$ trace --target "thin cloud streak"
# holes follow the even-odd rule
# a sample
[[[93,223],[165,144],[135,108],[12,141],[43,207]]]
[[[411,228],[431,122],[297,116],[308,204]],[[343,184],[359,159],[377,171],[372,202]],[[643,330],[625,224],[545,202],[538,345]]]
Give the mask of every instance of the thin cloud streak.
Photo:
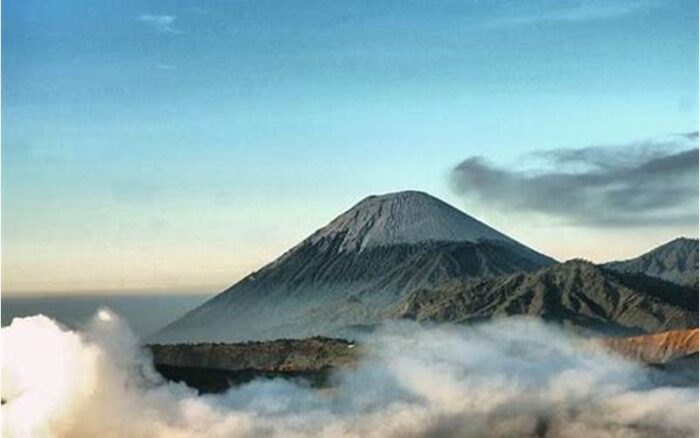
[[[175,26],[176,16],[172,15],[141,14],[138,18],[138,20],[150,26],[157,31],[161,33],[172,34],[177,34],[181,33]]]
[[[525,12],[500,18],[491,22],[491,27],[528,25],[548,22],[552,23],[561,22],[571,23],[596,21],[616,19],[642,11],[651,9],[656,6],[656,2],[649,0],[627,1],[604,1],[591,0],[587,1],[562,1],[559,8],[543,13],[529,13]]]

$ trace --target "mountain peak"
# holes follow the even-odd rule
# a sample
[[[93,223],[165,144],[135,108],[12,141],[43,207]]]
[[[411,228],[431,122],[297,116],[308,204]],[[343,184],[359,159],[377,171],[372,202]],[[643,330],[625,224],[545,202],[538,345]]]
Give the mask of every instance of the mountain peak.
[[[370,195],[361,200],[356,206],[358,206],[365,202],[374,201],[378,200],[382,202],[395,202],[400,200],[415,199],[419,199],[421,198],[426,199],[439,200],[433,196],[425,192],[416,190],[406,190],[402,191],[392,192],[378,195]]]
[[[661,248],[668,246],[697,246],[698,244],[698,238],[678,237],[668,242],[660,247]]]
[[[610,262],[605,264],[607,268],[627,273],[641,273],[686,286],[697,287],[698,281],[698,240],[684,237],[679,237],[647,252],[636,258],[627,260]]]
[[[171,324],[155,337],[162,342],[205,340],[233,341],[346,334],[358,327],[372,327],[389,317],[404,296],[417,290],[431,288],[458,278],[478,278],[534,270],[552,264],[553,260],[513,240],[440,200],[422,192],[408,191],[367,197],[266,266],[252,274]]]
[[[490,240],[513,242],[511,239],[454,207],[424,192],[410,190],[385,194],[368,196],[310,237],[311,242],[315,242],[325,238],[342,238],[341,250],[362,250],[367,248],[403,244],[410,244],[435,241],[464,242],[474,242]]]

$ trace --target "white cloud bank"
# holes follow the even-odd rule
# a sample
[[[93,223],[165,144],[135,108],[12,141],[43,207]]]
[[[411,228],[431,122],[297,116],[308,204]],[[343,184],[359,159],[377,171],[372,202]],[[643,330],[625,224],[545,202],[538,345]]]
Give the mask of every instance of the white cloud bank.
[[[513,321],[471,327],[422,328],[416,325],[392,325],[367,341],[369,354],[356,369],[339,374],[335,389],[319,391],[283,380],[255,381],[221,395],[199,396],[186,387],[161,380],[129,330],[109,311],[101,310],[86,331],[72,332],[43,316],[15,319],[11,326],[2,329],[2,397],[3,437],[328,437],[603,437],[689,437],[698,435],[698,389],[654,387],[648,383],[644,370],[630,363],[582,348],[579,340],[535,322]]]

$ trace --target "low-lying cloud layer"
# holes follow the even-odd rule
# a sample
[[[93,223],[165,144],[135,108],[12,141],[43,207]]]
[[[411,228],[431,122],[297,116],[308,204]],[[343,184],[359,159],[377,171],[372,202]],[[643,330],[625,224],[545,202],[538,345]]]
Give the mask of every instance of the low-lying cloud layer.
[[[198,396],[185,386],[161,381],[128,329],[110,312],[102,310],[88,329],[80,333],[67,330],[44,316],[18,319],[2,331],[3,437],[194,437],[515,437],[683,437],[698,436],[697,389],[655,387],[649,383],[644,370],[630,363],[581,347],[581,341],[537,322],[516,320],[471,327],[438,327],[429,329],[416,325],[393,324],[367,341],[368,355],[356,369],[338,374],[335,389],[320,391],[284,380],[256,381],[215,396]]]
[[[454,186],[459,193],[487,205],[511,212],[528,212],[545,214],[567,224],[589,226],[627,226],[684,225],[697,223],[698,175],[697,133],[676,136],[671,141],[642,143],[621,147],[594,147],[543,151],[528,157],[540,160],[540,166],[533,170],[507,169],[493,165],[478,156],[469,157],[454,168],[452,174]]]

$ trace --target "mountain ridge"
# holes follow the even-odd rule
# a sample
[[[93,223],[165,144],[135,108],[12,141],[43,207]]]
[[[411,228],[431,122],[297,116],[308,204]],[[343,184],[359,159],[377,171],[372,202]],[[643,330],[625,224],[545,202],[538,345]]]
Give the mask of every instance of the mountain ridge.
[[[683,329],[697,326],[697,295],[694,290],[650,277],[615,272],[581,259],[574,259],[567,262],[546,267],[532,273],[518,273],[490,279],[457,281],[433,290],[421,290],[413,292],[402,304],[397,316],[411,319],[462,323],[516,315],[536,316],[546,320],[594,332],[619,335],[635,335],[675,329]]]

